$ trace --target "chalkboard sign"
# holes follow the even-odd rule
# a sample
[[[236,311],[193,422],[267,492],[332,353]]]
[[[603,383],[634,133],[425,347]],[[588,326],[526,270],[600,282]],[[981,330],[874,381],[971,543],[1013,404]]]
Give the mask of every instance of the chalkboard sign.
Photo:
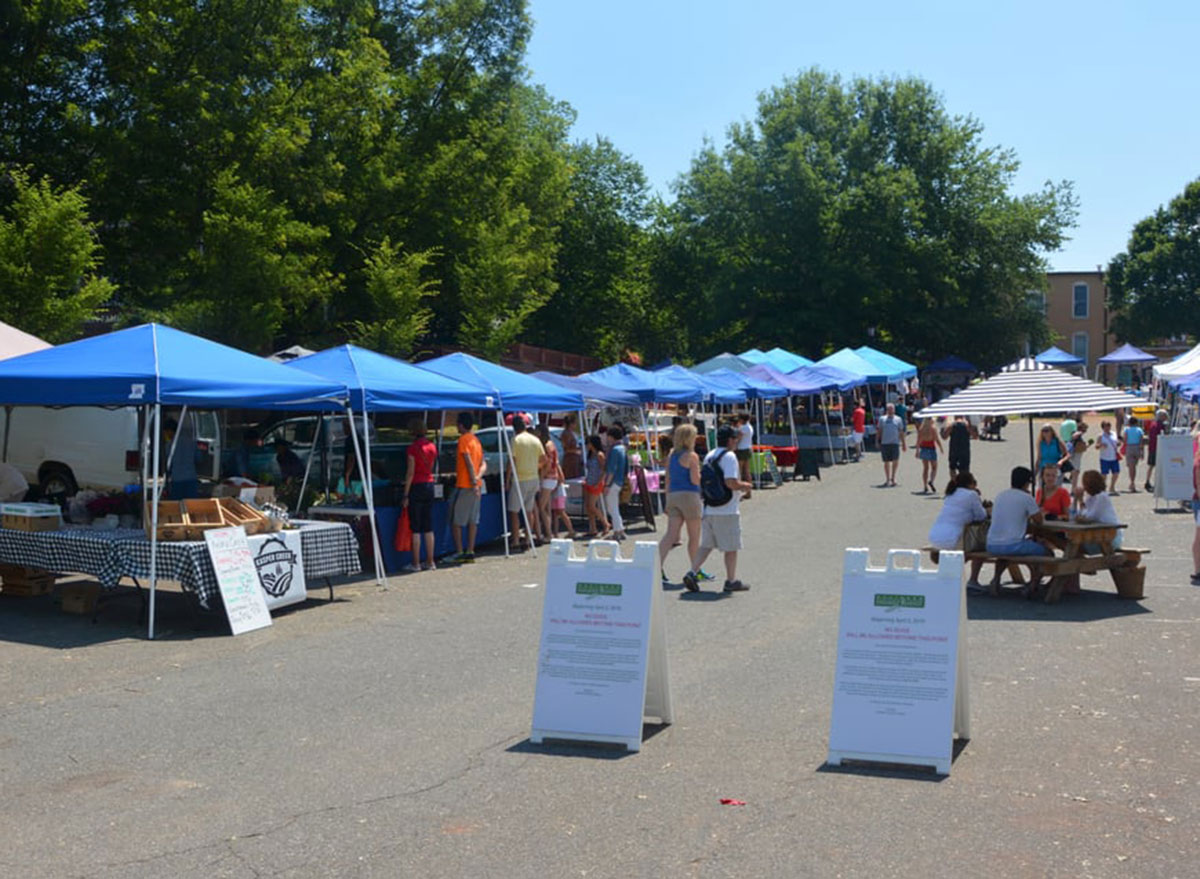
[[[272,621],[265,600],[254,558],[244,531],[239,527],[213,529],[205,532],[204,536],[233,636],[270,625]]]

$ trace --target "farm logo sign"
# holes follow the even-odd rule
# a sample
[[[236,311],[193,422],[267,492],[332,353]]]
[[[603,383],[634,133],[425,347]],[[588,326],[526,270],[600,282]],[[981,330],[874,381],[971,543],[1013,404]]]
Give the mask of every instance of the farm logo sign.
[[[280,597],[286,594],[296,576],[296,567],[299,563],[296,553],[292,552],[280,538],[274,537],[263,542],[255,555],[255,564],[262,587],[271,596]]]

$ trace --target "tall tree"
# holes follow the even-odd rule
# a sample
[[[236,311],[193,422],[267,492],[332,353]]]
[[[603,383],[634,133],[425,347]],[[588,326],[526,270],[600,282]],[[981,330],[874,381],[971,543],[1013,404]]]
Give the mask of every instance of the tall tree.
[[[86,320],[114,294],[115,286],[100,274],[100,249],[87,210],[87,202],[77,188],[57,188],[46,177],[32,182],[22,170],[13,170],[8,174],[7,186],[0,187],[0,310],[0,320],[55,343],[77,338]]]
[[[1113,258],[1107,272],[1109,306],[1113,313],[1112,330],[1119,338],[1137,343],[1180,334],[1200,335],[1200,183],[1200,179],[1188,183],[1183,192],[1134,227],[1127,249]]]
[[[548,346],[615,360],[627,348],[640,348],[647,339],[649,315],[654,306],[649,277],[649,237],[646,227],[652,213],[648,185],[642,167],[606,139],[598,137],[594,143],[584,142],[573,145],[569,153],[571,175],[566,197],[570,200],[560,227],[560,245],[555,266],[556,292],[531,320],[531,339]]]
[[[1016,196],[1009,192],[1018,164],[1013,153],[981,144],[982,126],[971,118],[950,117],[931,86],[917,79],[850,80],[812,70],[760,95],[756,121],[731,127],[725,147],[706,146],[680,181],[672,215],[674,257],[667,264],[688,267],[699,326],[693,342],[698,354],[769,340],[813,354],[865,340],[869,326],[892,350],[918,358],[967,349],[986,362],[1013,354],[1027,337],[1039,343],[1049,334],[1043,318],[1027,304],[1027,292],[1045,286],[1043,254],[1058,247],[1075,211],[1070,184],[1047,185],[1035,194]]]

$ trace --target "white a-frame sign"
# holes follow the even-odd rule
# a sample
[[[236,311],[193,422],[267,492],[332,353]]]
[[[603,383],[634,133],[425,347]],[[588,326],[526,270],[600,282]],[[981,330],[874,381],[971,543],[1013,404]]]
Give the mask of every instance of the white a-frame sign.
[[[969,737],[965,595],[962,583],[963,553],[942,551],[937,569],[920,569],[920,553],[910,550],[890,550],[886,568],[869,568],[867,549],[846,549],[828,761],[833,766],[852,760],[932,766],[939,774],[949,775],[955,735],[965,742]],[[910,566],[896,567],[897,558],[908,558]]]
[[[593,540],[585,556],[572,556],[572,541],[553,540],[548,560],[531,737],[533,743],[542,743],[546,738],[624,744],[631,752],[640,750],[644,717],[652,717],[669,724],[673,720],[657,544],[637,542],[632,559],[621,559],[617,542]]]

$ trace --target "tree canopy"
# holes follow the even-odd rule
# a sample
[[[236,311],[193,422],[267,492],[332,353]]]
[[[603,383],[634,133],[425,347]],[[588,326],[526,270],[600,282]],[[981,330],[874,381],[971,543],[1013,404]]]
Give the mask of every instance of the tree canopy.
[[[1112,313],[1112,330],[1119,338],[1139,344],[1184,333],[1200,336],[1200,183],[1199,179],[1188,184],[1180,195],[1135,225],[1126,250],[1114,257],[1107,271],[1108,303]]]
[[[291,342],[318,348],[350,339],[397,356],[413,356],[433,345],[457,345],[494,357],[518,340],[614,359],[634,348],[648,358],[698,359],[725,349],[776,343],[813,355],[874,336],[898,354],[921,358],[956,350],[995,360],[1048,335],[1043,317],[1027,305],[1027,292],[1045,285],[1043,253],[1058,246],[1075,210],[1069,184],[1048,184],[1031,195],[1012,194],[1016,156],[985,144],[977,120],[950,116],[932,86],[918,79],[846,80],[813,69],[760,94],[755,121],[731,127],[724,145],[704,144],[667,203],[652,194],[640,164],[603,136],[572,144],[573,110],[533,82],[522,64],[532,24],[522,0],[58,0],[6,6],[0,65],[0,157],[22,185],[0,190],[9,277],[29,269],[35,230],[30,191],[67,209],[55,239],[73,267],[20,288],[35,332],[55,307],[75,326],[106,298],[125,323],[154,318],[260,353]]]

